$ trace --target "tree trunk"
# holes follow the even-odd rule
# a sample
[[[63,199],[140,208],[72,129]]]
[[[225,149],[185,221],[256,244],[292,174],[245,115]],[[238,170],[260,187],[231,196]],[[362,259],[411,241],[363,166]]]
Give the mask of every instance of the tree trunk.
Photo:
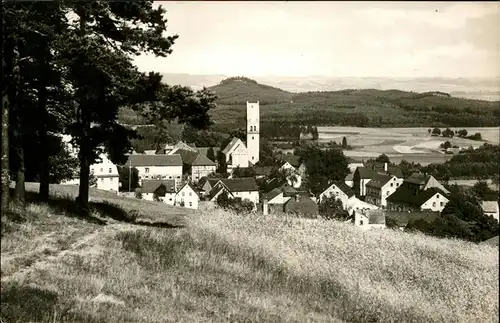
[[[25,170],[24,153],[24,149],[22,143],[22,134],[18,133],[17,140],[19,146],[16,148],[16,152],[18,163],[17,171],[15,191],[15,200],[19,205],[24,205],[25,201]]]
[[[40,118],[39,129],[40,147],[48,147],[47,132],[47,128],[46,124],[47,120],[47,110],[46,112],[47,94],[46,90],[45,85],[41,84],[38,90],[39,108]],[[41,201],[49,201],[49,156],[46,149],[41,149],[40,163],[39,192],[39,197]]]
[[[86,216],[89,215],[89,190],[90,168],[90,164],[88,156],[84,147],[80,147],[80,152],[79,156],[80,164],[80,177],[79,194],[77,198],[77,207],[79,213]]]
[[[2,95],[2,153],[1,162],[2,166],[1,177],[2,185],[1,190],[1,216],[3,217],[4,213],[8,206],[10,197],[9,191],[10,189],[9,162],[9,99],[5,91]]]

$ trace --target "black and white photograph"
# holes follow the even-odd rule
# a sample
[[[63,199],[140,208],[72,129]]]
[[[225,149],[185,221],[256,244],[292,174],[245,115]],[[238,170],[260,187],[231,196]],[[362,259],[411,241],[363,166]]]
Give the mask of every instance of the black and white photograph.
[[[162,1],[2,0],[1,272],[0,323],[76,323],[253,322],[499,323],[500,71],[500,4],[495,1]]]

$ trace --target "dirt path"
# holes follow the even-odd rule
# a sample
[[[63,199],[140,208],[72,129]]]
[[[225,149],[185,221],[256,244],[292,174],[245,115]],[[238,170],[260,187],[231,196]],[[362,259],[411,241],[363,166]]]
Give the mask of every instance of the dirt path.
[[[67,248],[58,250],[54,254],[46,256],[38,260],[27,266],[23,267],[16,271],[0,278],[2,283],[13,280],[21,280],[30,273],[38,269],[44,269],[51,266],[55,262],[59,260],[67,255],[76,254],[80,255],[85,254],[100,254],[100,247],[98,243],[91,244],[96,241],[98,237],[122,231],[132,230],[134,226],[130,224],[117,223],[113,223],[97,229],[91,233],[82,237]],[[55,232],[48,235],[55,235]]]

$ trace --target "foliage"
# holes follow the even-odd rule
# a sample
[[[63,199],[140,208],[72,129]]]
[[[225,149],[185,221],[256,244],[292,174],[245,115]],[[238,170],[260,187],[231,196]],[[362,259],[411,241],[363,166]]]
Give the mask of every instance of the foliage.
[[[441,133],[443,137],[446,137],[453,138],[454,134],[454,132],[449,128],[447,128]]]
[[[307,144],[303,144],[297,148],[295,154],[298,155],[305,164],[307,171],[307,186],[314,194],[319,193],[320,187],[327,181],[343,181],[349,172],[347,159],[343,153],[342,149],[338,146],[323,150],[316,145]]]
[[[126,166],[117,166],[119,175],[119,180],[121,184],[120,190],[123,191],[135,191],[135,189],[139,187],[139,174],[138,170],[134,167],[131,168],[125,165]],[[131,182],[128,181],[131,180]]]
[[[232,173],[232,177],[235,178],[253,177],[256,175],[255,171],[253,167],[249,167],[245,168],[236,167],[233,171]]]
[[[499,234],[499,226],[498,221],[491,216],[486,216],[483,212],[478,200],[475,196],[468,194],[456,186],[451,189],[449,201],[439,216],[430,224],[423,221],[417,221],[408,224],[407,229],[421,231],[428,234],[440,237],[457,238],[476,242],[480,242],[486,240]]]
[[[229,197],[226,191],[223,191],[217,198],[217,205],[218,205],[223,208],[226,209],[234,211],[238,213],[246,213],[251,212],[254,208],[254,203],[250,201],[245,199],[243,201],[240,197],[234,198],[229,198]]]
[[[432,134],[434,136],[439,136],[441,134],[441,130],[440,129],[436,127],[436,128],[433,129]]]
[[[479,200],[486,201],[498,201],[499,197],[499,192],[497,191],[492,190],[489,186],[487,182],[483,181],[478,181],[472,188],[473,193],[474,193]]]
[[[215,153],[213,148],[211,145],[207,152],[207,158],[213,161],[216,161]]]
[[[143,198],[142,191],[141,192],[140,188],[136,188],[135,191],[135,198],[137,199],[141,199]]]
[[[347,149],[348,147],[347,140],[345,136],[342,138],[342,147],[343,149]]]
[[[441,148],[446,150],[447,149],[452,147],[452,144],[448,141],[443,142],[445,143],[440,144],[440,146]]]
[[[333,196],[331,197],[327,197],[323,199],[319,205],[319,213],[323,218],[327,219],[331,219],[346,220],[349,216],[348,212],[344,208],[341,200]]]

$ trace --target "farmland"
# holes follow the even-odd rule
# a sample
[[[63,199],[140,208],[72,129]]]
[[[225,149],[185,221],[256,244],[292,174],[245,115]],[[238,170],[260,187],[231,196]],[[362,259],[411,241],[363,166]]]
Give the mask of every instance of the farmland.
[[[418,162],[424,165],[431,163],[441,163],[450,159],[453,155],[447,155],[438,149],[440,144],[447,141],[462,148],[466,148],[470,146],[479,147],[485,143],[498,144],[499,138],[500,128],[496,127],[486,127],[466,128],[469,133],[473,133],[480,132],[484,140],[478,141],[456,137],[452,138],[438,137],[429,135],[428,128],[421,127],[407,128],[375,128],[353,127],[318,127],[319,135],[319,140],[322,142],[335,141],[339,144],[345,136],[349,145],[354,149],[345,151],[346,155],[355,159],[366,159],[375,157],[381,154],[385,154],[394,162],[399,163],[400,160],[404,159],[410,162]]]

